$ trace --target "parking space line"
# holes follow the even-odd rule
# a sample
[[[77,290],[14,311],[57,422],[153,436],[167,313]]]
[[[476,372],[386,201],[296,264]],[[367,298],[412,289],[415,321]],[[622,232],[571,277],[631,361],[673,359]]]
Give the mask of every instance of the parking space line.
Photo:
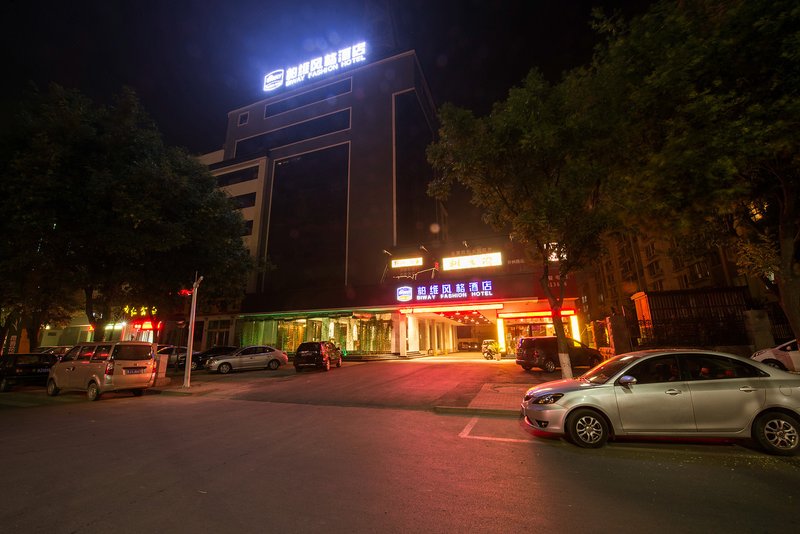
[[[470,434],[480,418],[477,416],[472,418],[462,431],[458,434],[460,438],[481,440],[502,442],[521,443],[534,443],[534,440],[510,438],[504,438],[488,436],[474,436]]]

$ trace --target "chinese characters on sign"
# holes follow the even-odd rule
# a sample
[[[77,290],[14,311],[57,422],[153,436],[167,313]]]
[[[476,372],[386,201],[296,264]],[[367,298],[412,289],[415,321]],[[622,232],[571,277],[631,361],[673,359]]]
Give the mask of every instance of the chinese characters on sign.
[[[490,253],[466,256],[459,256],[442,258],[442,267],[443,271],[462,269],[478,268],[496,266],[502,265],[501,252]]]
[[[492,280],[478,280],[480,281],[460,282],[447,282],[418,285],[413,287],[409,286],[402,286],[397,289],[396,295],[399,302],[407,302],[411,301],[420,302],[441,301],[446,300],[490,297],[494,296]]]
[[[309,79],[324,75],[366,60],[366,41],[344,48],[337,51],[331,52],[285,69],[277,69],[265,75],[264,82],[264,92],[272,91],[282,87],[289,87]]]
[[[157,308],[154,306],[149,307],[147,306],[134,306],[126,305],[123,309],[124,314],[129,318],[144,317],[153,317],[157,315]]]

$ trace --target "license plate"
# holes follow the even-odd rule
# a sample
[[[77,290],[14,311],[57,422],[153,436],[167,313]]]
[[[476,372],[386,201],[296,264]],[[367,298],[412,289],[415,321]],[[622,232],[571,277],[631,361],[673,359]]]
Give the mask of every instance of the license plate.
[[[145,368],[126,368],[128,369],[123,369],[125,370],[125,374],[129,375],[134,374],[140,374],[144,373]]]

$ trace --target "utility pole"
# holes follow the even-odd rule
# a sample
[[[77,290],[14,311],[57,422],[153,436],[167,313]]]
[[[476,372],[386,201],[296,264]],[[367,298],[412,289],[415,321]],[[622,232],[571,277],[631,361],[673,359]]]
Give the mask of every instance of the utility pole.
[[[195,323],[196,305],[198,288],[203,279],[203,275],[198,278],[196,274],[196,279],[193,284],[192,293],[192,298],[190,315],[189,330],[187,348],[187,353],[185,361],[185,366],[184,381],[183,388],[190,388],[191,367],[193,352],[193,343]]]

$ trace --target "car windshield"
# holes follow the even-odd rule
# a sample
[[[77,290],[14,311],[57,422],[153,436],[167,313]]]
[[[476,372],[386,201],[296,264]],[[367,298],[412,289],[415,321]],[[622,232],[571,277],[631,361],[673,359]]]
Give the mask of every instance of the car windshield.
[[[617,375],[620,371],[627,367],[644,355],[641,353],[630,353],[617,356],[606,361],[600,365],[593,368],[578,378],[594,384],[604,384],[613,377]]]

